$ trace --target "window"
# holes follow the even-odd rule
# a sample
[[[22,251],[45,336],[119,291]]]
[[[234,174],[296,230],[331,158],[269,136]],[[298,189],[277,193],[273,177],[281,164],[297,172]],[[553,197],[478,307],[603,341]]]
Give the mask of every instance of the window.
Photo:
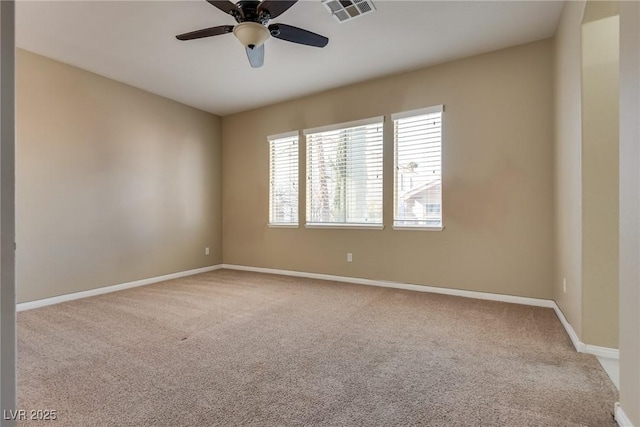
[[[299,147],[298,142],[298,132],[268,137],[270,149],[270,183],[269,224],[275,226],[298,226],[298,183],[299,179],[298,170]]]
[[[344,225],[357,226],[382,226],[383,201],[382,197],[383,183],[383,117],[318,129],[306,130],[307,156],[307,187],[306,216],[307,224],[313,226],[331,225],[336,226]]]
[[[392,115],[394,126],[394,161],[395,165],[394,188],[394,227],[442,228],[442,222],[441,193],[442,189],[441,176],[441,123],[443,106],[435,106],[430,108]]]

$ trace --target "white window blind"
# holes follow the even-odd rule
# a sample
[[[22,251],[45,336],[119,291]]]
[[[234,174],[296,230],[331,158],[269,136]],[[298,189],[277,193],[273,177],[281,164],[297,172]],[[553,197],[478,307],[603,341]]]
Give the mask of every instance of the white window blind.
[[[394,226],[435,227],[442,227],[441,147],[442,141],[441,123],[443,106],[437,106],[426,109],[392,115],[394,126],[395,173],[394,180]]]
[[[299,155],[298,132],[295,133],[272,137],[268,138],[270,149],[270,184],[269,225],[298,225],[298,192],[299,188],[298,183],[299,179],[298,170]]]
[[[383,125],[382,118],[377,118],[374,122],[368,121],[332,129],[312,130],[305,131],[307,147],[307,185],[306,218],[308,225],[382,225],[383,201],[382,197],[383,183]]]

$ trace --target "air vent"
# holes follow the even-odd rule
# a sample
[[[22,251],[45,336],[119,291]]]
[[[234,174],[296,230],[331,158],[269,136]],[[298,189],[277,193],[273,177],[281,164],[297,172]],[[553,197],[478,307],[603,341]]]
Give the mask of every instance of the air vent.
[[[322,3],[337,21],[344,22],[374,11],[376,10],[371,0],[321,0]]]

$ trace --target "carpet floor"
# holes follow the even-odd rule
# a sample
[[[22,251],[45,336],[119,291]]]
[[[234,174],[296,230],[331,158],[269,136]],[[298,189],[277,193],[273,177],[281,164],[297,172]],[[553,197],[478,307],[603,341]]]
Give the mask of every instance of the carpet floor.
[[[217,271],[18,313],[18,407],[26,410],[55,409],[58,426],[394,426],[616,426],[611,414],[618,393],[594,356],[577,353],[552,309],[334,282],[225,270]],[[27,421],[19,425],[53,425],[42,421]]]

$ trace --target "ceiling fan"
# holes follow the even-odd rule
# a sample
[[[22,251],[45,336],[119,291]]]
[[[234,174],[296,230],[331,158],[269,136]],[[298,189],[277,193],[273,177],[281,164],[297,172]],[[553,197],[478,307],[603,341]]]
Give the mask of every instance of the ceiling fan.
[[[224,25],[207,28],[177,35],[176,39],[184,41],[232,33],[245,47],[250,64],[254,68],[262,67],[264,60],[264,43],[270,36],[285,41],[322,48],[328,44],[328,38],[300,28],[285,24],[276,24],[266,25],[270,20],[279,16],[295,4],[299,0],[241,0],[236,3],[226,0],[207,0],[207,2],[234,18],[238,25]]]

